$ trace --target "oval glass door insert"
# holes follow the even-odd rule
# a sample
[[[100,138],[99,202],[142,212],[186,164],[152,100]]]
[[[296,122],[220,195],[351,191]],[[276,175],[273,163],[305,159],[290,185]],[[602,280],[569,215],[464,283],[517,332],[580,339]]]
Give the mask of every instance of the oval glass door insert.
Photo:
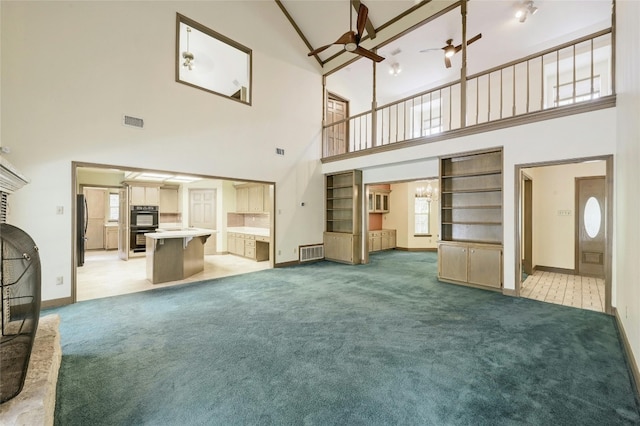
[[[587,233],[590,238],[595,238],[598,234],[600,230],[601,224],[601,207],[597,199],[592,196],[586,202],[584,210],[583,217],[585,229]]]

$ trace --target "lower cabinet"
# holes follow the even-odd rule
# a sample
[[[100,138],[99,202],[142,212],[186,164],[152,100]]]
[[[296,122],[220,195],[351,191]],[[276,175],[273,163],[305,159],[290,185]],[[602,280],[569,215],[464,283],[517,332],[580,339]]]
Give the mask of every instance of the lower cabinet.
[[[440,242],[438,246],[438,278],[443,281],[493,288],[501,288],[503,271],[502,262],[502,246],[498,245],[450,242]]]
[[[324,232],[324,251],[325,259],[343,263],[356,264],[360,264],[360,235],[346,233],[330,232]]]
[[[259,236],[251,234],[236,233],[228,232],[227,235],[227,249],[229,253],[249,258],[253,260],[260,261],[269,260],[269,245],[270,241],[269,237]]]
[[[369,231],[369,252],[379,251],[384,250],[392,249],[396,248],[396,230],[378,230],[374,231]]]
[[[109,250],[118,249],[118,226],[104,226],[104,249]]]

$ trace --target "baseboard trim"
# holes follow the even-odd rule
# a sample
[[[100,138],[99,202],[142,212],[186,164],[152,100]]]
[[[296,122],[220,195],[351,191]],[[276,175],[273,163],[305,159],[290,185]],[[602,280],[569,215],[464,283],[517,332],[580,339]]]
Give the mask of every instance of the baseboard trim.
[[[300,263],[298,260],[294,260],[296,261],[293,261],[277,263],[274,264],[274,268],[278,268],[287,267],[293,266],[300,265]],[[309,262],[307,263],[311,263],[313,262]]]
[[[576,275],[576,271],[573,269],[559,268],[540,265],[535,265],[537,266],[533,267],[533,271],[541,271],[557,273],[573,275]]]
[[[73,303],[73,301],[71,297],[64,297],[66,298],[50,299],[52,300],[42,301],[41,304],[41,310],[69,305]]]
[[[506,296],[515,297],[517,297],[517,293],[515,289],[509,289],[503,288],[502,290],[502,294]]]
[[[395,247],[396,250],[411,252],[437,252],[437,248],[436,247],[432,248],[413,248],[399,247]]]
[[[619,316],[618,311],[615,307],[612,307],[613,314],[615,318],[619,336],[622,340],[626,363],[631,373],[631,382],[637,402],[640,406],[640,392],[638,386],[640,383],[640,370],[638,369],[638,365],[632,351],[622,322]]]

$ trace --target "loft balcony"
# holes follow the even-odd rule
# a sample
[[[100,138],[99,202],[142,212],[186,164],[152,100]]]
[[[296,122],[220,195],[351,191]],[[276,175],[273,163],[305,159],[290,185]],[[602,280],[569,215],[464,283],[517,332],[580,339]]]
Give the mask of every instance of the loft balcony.
[[[374,108],[350,116],[330,111],[341,99],[332,96],[327,86],[327,111],[323,128],[322,161],[326,162],[443,140],[476,133],[615,106],[614,61],[612,43],[612,29],[608,28],[520,59],[422,91],[380,106],[375,106],[375,99],[371,103]],[[466,71],[463,65],[461,72],[463,77]]]

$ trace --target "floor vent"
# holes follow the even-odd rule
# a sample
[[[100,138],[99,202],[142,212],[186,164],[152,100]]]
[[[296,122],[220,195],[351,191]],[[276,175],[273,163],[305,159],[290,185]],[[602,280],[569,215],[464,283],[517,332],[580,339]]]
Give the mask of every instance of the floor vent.
[[[324,248],[323,244],[316,244],[318,245],[300,246],[299,249],[299,260],[301,263],[310,261],[319,260],[324,258]]]
[[[144,120],[142,118],[138,118],[130,116],[124,115],[123,118],[123,124],[126,126],[139,128],[143,128],[144,124]]]

